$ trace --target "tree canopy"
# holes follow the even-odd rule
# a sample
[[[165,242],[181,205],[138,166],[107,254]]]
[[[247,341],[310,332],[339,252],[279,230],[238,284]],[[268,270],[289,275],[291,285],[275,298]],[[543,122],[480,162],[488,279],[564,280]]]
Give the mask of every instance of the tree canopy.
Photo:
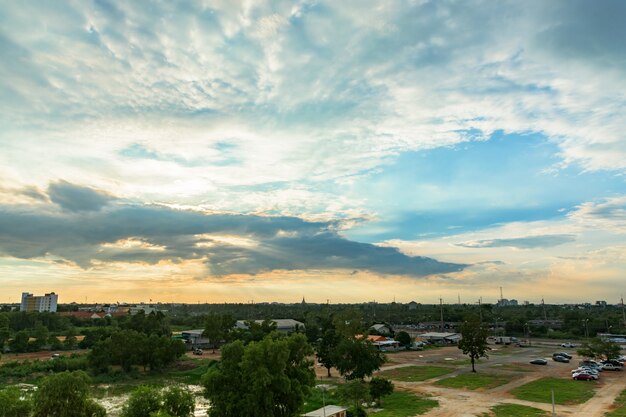
[[[378,370],[385,361],[385,357],[372,343],[365,339],[349,338],[344,338],[335,349],[334,357],[335,365],[344,378],[348,380],[357,379],[363,380],[366,376],[371,376],[374,371]]]
[[[77,371],[75,372],[65,372],[52,375],[43,379],[38,388],[34,396],[34,417],[102,417],[106,416],[106,411],[89,397],[89,386],[90,378],[84,371]]]
[[[312,367],[313,363],[307,357],[314,352],[303,334],[294,334],[288,337],[282,337],[274,333],[266,336],[263,340],[246,345],[240,340],[222,347],[222,361],[203,376],[205,394],[211,402],[209,417],[236,417],[241,416],[266,417],[294,417],[300,415],[306,395],[315,382],[315,375]]]
[[[576,352],[581,356],[589,358],[614,359],[620,356],[620,346],[614,342],[600,338],[595,338],[588,342],[584,343]]]
[[[490,349],[487,343],[488,331],[477,318],[479,317],[471,316],[461,325],[461,340],[459,341],[458,348],[462,350],[464,354],[468,355],[470,357],[472,368],[472,372],[476,372],[475,367],[475,361],[482,357],[488,357],[487,353]]]

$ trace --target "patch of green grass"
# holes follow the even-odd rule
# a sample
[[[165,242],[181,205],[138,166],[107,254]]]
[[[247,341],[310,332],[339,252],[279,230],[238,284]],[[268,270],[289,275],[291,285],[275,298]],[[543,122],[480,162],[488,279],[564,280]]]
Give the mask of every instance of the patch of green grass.
[[[407,382],[423,381],[429,379],[450,373],[454,371],[453,368],[434,366],[408,366],[380,372],[378,375],[389,379]]]
[[[407,417],[414,416],[426,413],[429,410],[438,406],[438,401],[431,399],[417,396],[408,392],[397,391],[386,397],[383,398],[382,411],[373,414],[373,416],[380,417]]]
[[[464,373],[466,374],[461,374],[455,377],[447,378],[436,382],[436,385],[451,388],[464,388],[473,390],[476,389],[488,389],[503,385],[509,382],[513,379],[513,376],[507,375],[486,374],[480,373]]]
[[[492,413],[486,415],[485,417],[547,417],[548,413],[542,410],[532,407],[514,404],[501,404],[492,408]]]
[[[532,372],[535,370],[534,369],[530,367],[533,365],[517,364],[500,364],[499,365],[495,365],[491,366],[494,367],[498,369],[509,371],[520,372]]]
[[[104,374],[93,377],[93,381],[95,385],[92,389],[92,394],[97,398],[102,398],[108,396],[115,396],[133,392],[139,385],[148,385],[162,387],[167,386],[173,383],[193,385],[200,385],[202,376],[211,367],[216,365],[217,361],[205,359],[184,361],[188,369],[182,369],[176,368],[176,365],[160,372],[138,372],[137,370],[127,373],[121,371],[108,374]],[[177,363],[180,367],[181,362]]]
[[[624,390],[615,400],[612,406],[612,410],[604,415],[606,417],[626,417],[626,390]]]
[[[524,400],[547,403],[551,403],[551,390],[554,390],[556,404],[581,404],[592,398],[595,393],[594,390],[596,383],[592,381],[578,381],[570,379],[546,378],[542,378],[513,389],[511,392],[516,398]]]
[[[304,413],[305,413],[322,408],[324,404],[345,405],[343,401],[338,395],[338,391],[335,386],[334,388],[327,389],[323,392],[318,388],[313,388],[309,394],[305,399],[304,409]]]

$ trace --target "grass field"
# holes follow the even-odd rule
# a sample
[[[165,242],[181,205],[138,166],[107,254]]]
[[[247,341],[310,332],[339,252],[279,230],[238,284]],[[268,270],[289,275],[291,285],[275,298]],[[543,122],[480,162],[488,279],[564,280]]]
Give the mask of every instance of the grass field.
[[[511,404],[501,404],[492,408],[492,412],[487,414],[482,415],[481,417],[546,417],[550,414],[542,410],[535,408],[521,405]]]
[[[497,369],[509,371],[520,372],[533,372],[538,369],[531,367],[534,365],[518,364],[502,364],[497,366],[493,364],[492,368]]]
[[[556,404],[581,404],[593,397],[596,383],[588,381],[577,381],[569,379],[543,378],[526,384],[516,388],[510,392],[518,399],[547,403],[551,403],[551,390],[554,390]]]
[[[613,409],[604,416],[608,417],[626,417],[626,389],[617,397],[613,405]]]
[[[408,417],[422,414],[433,408],[438,406],[438,401],[417,396],[410,393],[398,391],[384,398],[383,402],[382,411],[372,414],[373,416],[380,417]]]
[[[378,375],[389,379],[408,382],[422,381],[450,373],[456,369],[452,368],[435,366],[408,366],[380,372]]]
[[[509,382],[514,378],[510,375],[482,374],[484,373],[465,373],[457,376],[440,380],[435,383],[437,385],[450,388],[464,388],[473,390],[476,389],[488,389],[503,385]]]

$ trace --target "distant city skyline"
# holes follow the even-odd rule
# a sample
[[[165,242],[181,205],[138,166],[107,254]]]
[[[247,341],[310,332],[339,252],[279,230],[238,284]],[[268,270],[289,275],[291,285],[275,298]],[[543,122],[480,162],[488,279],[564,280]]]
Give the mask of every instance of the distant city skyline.
[[[295,301],[304,297],[312,302],[417,301],[499,299],[499,287],[505,287],[505,298],[561,303],[605,301],[616,305],[626,290],[626,52],[626,3],[618,1],[387,2],[270,1],[266,2],[140,2],[96,0],[76,3],[4,2],[0,23],[0,302],[17,302],[22,292],[60,294],[60,303],[88,299],[181,302]]]

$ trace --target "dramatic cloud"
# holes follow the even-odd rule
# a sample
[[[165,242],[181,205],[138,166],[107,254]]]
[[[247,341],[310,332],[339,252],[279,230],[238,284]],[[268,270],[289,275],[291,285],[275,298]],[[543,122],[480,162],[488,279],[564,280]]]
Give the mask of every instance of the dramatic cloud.
[[[50,184],[48,188],[48,193],[50,200],[54,203],[59,205],[62,209],[76,212],[81,211],[98,211],[115,199],[108,194],[86,187],[73,185],[65,181],[60,181],[55,183]]]
[[[148,8],[143,2],[99,0],[78,2],[4,2],[0,19],[0,246],[0,272],[14,277],[33,276],[54,261],[70,261],[83,267],[52,274],[73,283],[70,274],[111,278],[130,265],[139,276],[143,268],[163,277],[245,274],[298,276],[315,270],[356,272],[354,276],[449,274],[449,281],[486,282],[497,276],[553,278],[583,269],[588,276],[620,276],[626,268],[618,256],[610,251],[602,258],[604,269],[594,275],[574,261],[608,248],[625,246],[624,196],[626,192],[626,48],[626,3],[618,0],[526,1],[360,1],[262,0],[252,2],[151,0]],[[507,265],[474,265],[500,259]]]
[[[335,224],[327,222],[308,222],[298,218],[206,213],[172,209],[167,207],[115,204],[104,206],[111,201],[97,191],[67,183],[57,183],[49,187],[51,200],[70,212],[51,212],[38,209],[28,211],[20,206],[0,206],[0,250],[3,254],[25,259],[49,256],[64,258],[86,268],[111,262],[139,262],[152,264],[165,260],[177,262],[192,259],[204,259],[212,275],[253,274],[275,270],[339,269],[363,269],[381,274],[419,276],[460,271],[465,265],[439,262],[429,258],[407,256],[395,249],[350,241],[337,234]]]
[[[468,248],[484,248],[507,247],[522,249],[547,248],[557,246],[577,240],[575,235],[562,234],[564,235],[553,235],[531,236],[517,238],[503,239],[497,239],[470,241],[456,244],[456,245]]]

